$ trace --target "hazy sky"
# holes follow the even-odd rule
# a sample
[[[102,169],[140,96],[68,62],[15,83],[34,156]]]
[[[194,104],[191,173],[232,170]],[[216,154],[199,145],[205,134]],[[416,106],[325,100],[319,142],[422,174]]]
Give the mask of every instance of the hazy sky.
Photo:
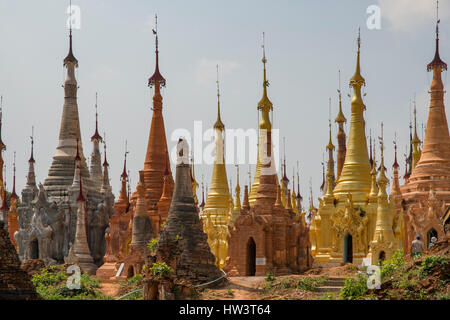
[[[170,135],[177,129],[184,128],[193,131],[194,121],[203,121],[203,131],[213,126],[216,116],[216,63],[220,65],[222,119],[227,128],[257,128],[257,104],[262,94],[261,33],[266,32],[267,73],[270,83],[269,96],[274,104],[274,127],[280,129],[280,137],[285,137],[289,179],[293,168],[299,160],[302,194],[306,200],[310,176],[316,198],[322,179],[321,161],[328,139],[328,98],[332,98],[332,119],[337,112],[338,69],[342,73],[343,104],[345,116],[350,120],[350,104],[348,82],[355,69],[357,28],[361,26],[362,45],[361,52],[362,73],[366,80],[365,114],[367,133],[380,134],[380,121],[385,122],[386,164],[391,178],[394,131],[398,135],[400,171],[404,171],[404,154],[409,135],[410,99],[417,93],[419,135],[422,140],[421,124],[425,123],[428,110],[431,74],[426,72],[426,66],[434,57],[435,29],[435,2],[430,0],[255,1],[202,1],[74,0],[72,4],[81,7],[81,29],[73,31],[74,54],[79,62],[77,77],[79,86],[78,101],[84,151],[87,158],[92,150],[90,138],[94,131],[95,91],[99,93],[99,123],[101,135],[106,131],[111,182],[117,198],[120,185],[125,139],[130,152],[128,160],[133,191],[144,162],[152,113],[151,108],[153,91],[147,87],[147,80],[154,70],[154,38],[151,31],[157,12],[160,44],[160,70],[168,82],[163,94],[165,127],[170,150],[175,144]],[[46,177],[57,145],[63,100],[63,84],[65,73],[62,63],[68,51],[67,8],[69,1],[53,0],[28,1],[0,0],[0,93],[4,98],[2,138],[7,147],[4,156],[7,169],[7,184],[11,189],[13,152],[17,151],[17,192],[25,185],[28,164],[31,127],[35,125],[35,153],[37,181],[42,183]],[[450,63],[450,0],[441,0],[441,58]],[[374,4],[381,6],[381,30],[370,30],[366,27],[367,7]],[[206,184],[210,183],[212,166],[196,165],[196,174],[199,184],[203,173]],[[241,170],[241,187],[248,182],[246,164]],[[228,177],[235,181],[235,167],[228,166]],[[336,126],[333,122],[333,137],[335,145]],[[448,89],[446,74],[443,79]]]

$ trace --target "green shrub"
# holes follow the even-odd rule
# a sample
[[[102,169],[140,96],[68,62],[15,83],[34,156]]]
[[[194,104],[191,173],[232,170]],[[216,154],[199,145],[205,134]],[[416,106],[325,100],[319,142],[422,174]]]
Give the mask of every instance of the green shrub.
[[[169,277],[172,273],[173,271],[171,267],[166,264],[167,263],[161,262],[163,263],[153,263],[149,270],[154,276],[161,277]]]
[[[384,279],[391,276],[395,273],[399,271],[403,268],[405,264],[404,253],[403,249],[398,249],[400,250],[395,251],[391,259],[383,261],[382,263],[381,270],[381,278]]]
[[[273,273],[269,271],[266,274],[265,281],[268,282],[272,282],[276,280],[276,279]]]
[[[146,244],[147,248],[148,248],[153,252],[155,252],[158,242],[158,238],[153,238]]]
[[[308,277],[307,277],[300,279],[297,283],[296,288],[299,289],[309,291],[314,291],[319,287],[324,284],[327,279],[327,277],[314,278]]]
[[[281,282],[282,287],[286,289],[289,288],[290,288],[291,284],[291,281],[288,279],[283,279]]]
[[[427,256],[423,261],[421,266],[419,270],[419,278],[422,279],[429,275],[434,269],[435,267],[439,267],[442,270],[446,270],[447,266],[450,262],[450,258],[441,256]]]
[[[67,280],[69,276],[66,272],[63,265],[59,265],[55,266],[51,266],[32,276],[32,281],[36,288],[37,293],[45,300],[99,300],[112,299],[112,297],[106,296],[101,293],[99,289],[100,287],[100,280],[91,278],[87,273],[82,272],[80,278],[80,289],[69,289],[67,286]]]
[[[340,295],[341,298],[347,300],[352,300],[357,299],[363,296],[367,293],[368,290],[367,285],[367,278],[361,273],[360,272],[356,278],[347,277],[345,280],[345,283],[343,288],[341,288]]]

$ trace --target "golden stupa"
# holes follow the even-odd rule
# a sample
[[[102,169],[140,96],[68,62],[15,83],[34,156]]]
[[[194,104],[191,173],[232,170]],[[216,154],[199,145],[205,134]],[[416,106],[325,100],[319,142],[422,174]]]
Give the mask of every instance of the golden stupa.
[[[387,199],[385,186],[387,182],[385,178],[383,164],[384,160],[382,155],[382,168],[378,182],[378,187],[375,180],[377,174],[376,163],[370,164],[366,141],[364,113],[366,107],[362,99],[361,88],[366,83],[360,72],[360,36],[358,36],[358,44],[356,70],[350,81],[350,85],[353,89],[353,95],[351,103],[351,117],[347,148],[342,171],[336,182],[336,186],[333,188],[334,171],[332,166],[333,160],[331,151],[329,157],[327,173],[327,187],[325,195],[320,200],[318,211],[312,210],[311,235],[311,242],[314,259],[316,264],[330,264],[351,263],[360,264],[368,255],[372,244],[374,245],[371,253],[372,263],[377,263],[381,259],[388,259],[402,241],[394,241],[381,235],[385,242],[373,237],[378,227],[381,226],[393,230],[399,218],[392,204]],[[340,107],[338,117],[344,118]],[[327,148],[332,151],[332,143]],[[401,238],[401,233],[396,235]]]
[[[204,208],[200,215],[203,224],[203,228],[208,237],[208,243],[212,252],[216,258],[216,264],[220,269],[224,266],[228,250],[228,226],[233,206],[231,206],[232,200],[228,184],[225,164],[224,143],[225,127],[221,119],[220,112],[220,103],[219,82],[217,78],[217,97],[218,101],[217,108],[217,119],[214,125],[215,133],[215,153],[212,178],[211,183]]]

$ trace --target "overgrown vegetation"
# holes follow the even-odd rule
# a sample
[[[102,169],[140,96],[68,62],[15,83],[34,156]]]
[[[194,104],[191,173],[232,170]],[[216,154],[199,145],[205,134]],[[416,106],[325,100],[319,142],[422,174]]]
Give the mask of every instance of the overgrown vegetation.
[[[151,241],[150,239],[146,245],[148,249],[149,248],[152,253],[155,253],[156,247],[157,249],[158,242],[158,238],[152,238]]]
[[[352,300],[359,299],[364,295],[366,294],[368,290],[367,285],[367,278],[362,273],[358,273],[357,277],[356,278],[350,277],[345,278],[345,283],[340,292],[340,297],[343,299],[348,300]]]
[[[132,293],[121,299],[122,300],[141,300],[143,299],[142,292],[141,290],[133,293],[130,292],[132,292],[143,288],[143,277],[141,274],[137,274],[130,278],[129,278],[125,281],[119,281],[119,283],[120,287],[119,292],[122,297],[128,293]]]
[[[395,251],[391,259],[383,261],[381,268],[381,279],[384,280],[391,276],[395,273],[399,272],[403,269],[405,264],[404,253],[403,249],[402,249]]]
[[[87,273],[82,272],[80,279],[80,289],[70,289],[67,285],[67,281],[70,275],[66,273],[66,267],[63,265],[56,265],[44,269],[39,273],[34,274],[32,277],[32,281],[36,288],[37,293],[45,300],[99,300],[112,299],[112,297],[103,295],[100,291],[100,280],[91,278]]]
[[[160,263],[156,262],[152,264],[152,265],[149,269],[150,273],[154,276],[163,278],[168,277],[170,277],[173,271],[171,267],[166,264],[167,263],[162,262]]]
[[[324,276],[318,278],[306,277],[301,279],[297,282],[296,287],[298,289],[309,291],[314,291],[319,287],[323,285],[328,279],[328,277]]]

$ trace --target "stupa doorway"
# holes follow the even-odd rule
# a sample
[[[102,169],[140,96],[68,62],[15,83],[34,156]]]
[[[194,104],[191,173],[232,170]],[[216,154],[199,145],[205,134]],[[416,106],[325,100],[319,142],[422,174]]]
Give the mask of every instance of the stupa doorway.
[[[353,253],[352,238],[351,234],[347,233],[344,237],[343,257],[343,263],[352,263],[353,261]]]
[[[255,276],[256,270],[256,244],[253,238],[251,237],[250,237],[247,244],[247,256],[246,271],[246,275],[249,276]]]

